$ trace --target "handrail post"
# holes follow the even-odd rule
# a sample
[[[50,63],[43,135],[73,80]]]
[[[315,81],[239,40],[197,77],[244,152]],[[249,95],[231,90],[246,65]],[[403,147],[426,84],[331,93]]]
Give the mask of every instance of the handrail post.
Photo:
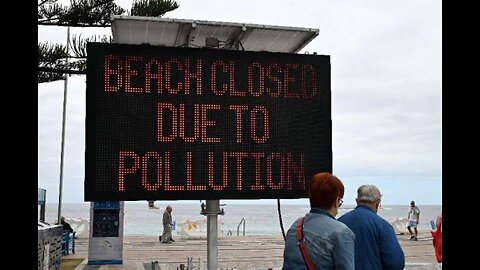
[[[245,235],[245,222],[246,220],[244,216],[239,223],[237,227],[237,236],[239,236],[239,232],[240,224],[241,226],[243,221],[243,235]]]
[[[245,228],[246,224],[246,220],[244,217],[243,224],[243,236],[245,236]]]

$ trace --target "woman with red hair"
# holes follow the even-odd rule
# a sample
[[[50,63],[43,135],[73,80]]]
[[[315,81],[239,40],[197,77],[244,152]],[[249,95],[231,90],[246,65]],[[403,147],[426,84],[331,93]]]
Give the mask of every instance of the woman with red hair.
[[[335,176],[329,173],[318,173],[312,177],[309,186],[309,194],[311,211],[303,217],[295,221],[288,231],[285,244],[283,270],[287,270],[292,269],[296,270],[305,269],[311,270],[315,269],[320,270],[332,269],[341,270],[354,270],[354,233],[344,224],[335,219],[339,208],[343,204],[344,188],[343,183]]]

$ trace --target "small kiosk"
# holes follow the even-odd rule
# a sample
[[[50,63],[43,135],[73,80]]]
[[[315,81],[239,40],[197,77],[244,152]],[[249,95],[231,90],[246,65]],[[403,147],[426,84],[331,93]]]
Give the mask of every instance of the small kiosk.
[[[122,254],[123,250],[123,234],[124,202],[116,201],[98,201],[90,203],[90,230],[89,239],[88,260],[88,264],[92,265],[107,264],[123,264],[123,258]]]

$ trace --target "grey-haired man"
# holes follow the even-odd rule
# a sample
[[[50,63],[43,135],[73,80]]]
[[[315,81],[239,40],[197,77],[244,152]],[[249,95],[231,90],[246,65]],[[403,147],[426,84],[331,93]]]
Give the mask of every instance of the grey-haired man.
[[[355,270],[399,270],[404,269],[405,263],[405,257],[395,233],[392,225],[378,215],[377,212],[380,206],[382,196],[378,188],[373,185],[363,185],[358,188],[356,201],[357,207],[353,210],[342,215],[338,220],[347,225],[355,233]]]

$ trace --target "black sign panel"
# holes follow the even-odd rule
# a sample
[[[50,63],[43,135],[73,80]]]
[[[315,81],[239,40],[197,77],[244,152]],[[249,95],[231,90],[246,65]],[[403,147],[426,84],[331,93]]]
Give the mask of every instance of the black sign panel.
[[[215,49],[203,49],[98,43],[89,43],[87,47],[87,90],[85,188],[85,200],[160,200],[306,198],[308,182],[314,173],[332,171],[330,56],[280,53],[235,51]]]

